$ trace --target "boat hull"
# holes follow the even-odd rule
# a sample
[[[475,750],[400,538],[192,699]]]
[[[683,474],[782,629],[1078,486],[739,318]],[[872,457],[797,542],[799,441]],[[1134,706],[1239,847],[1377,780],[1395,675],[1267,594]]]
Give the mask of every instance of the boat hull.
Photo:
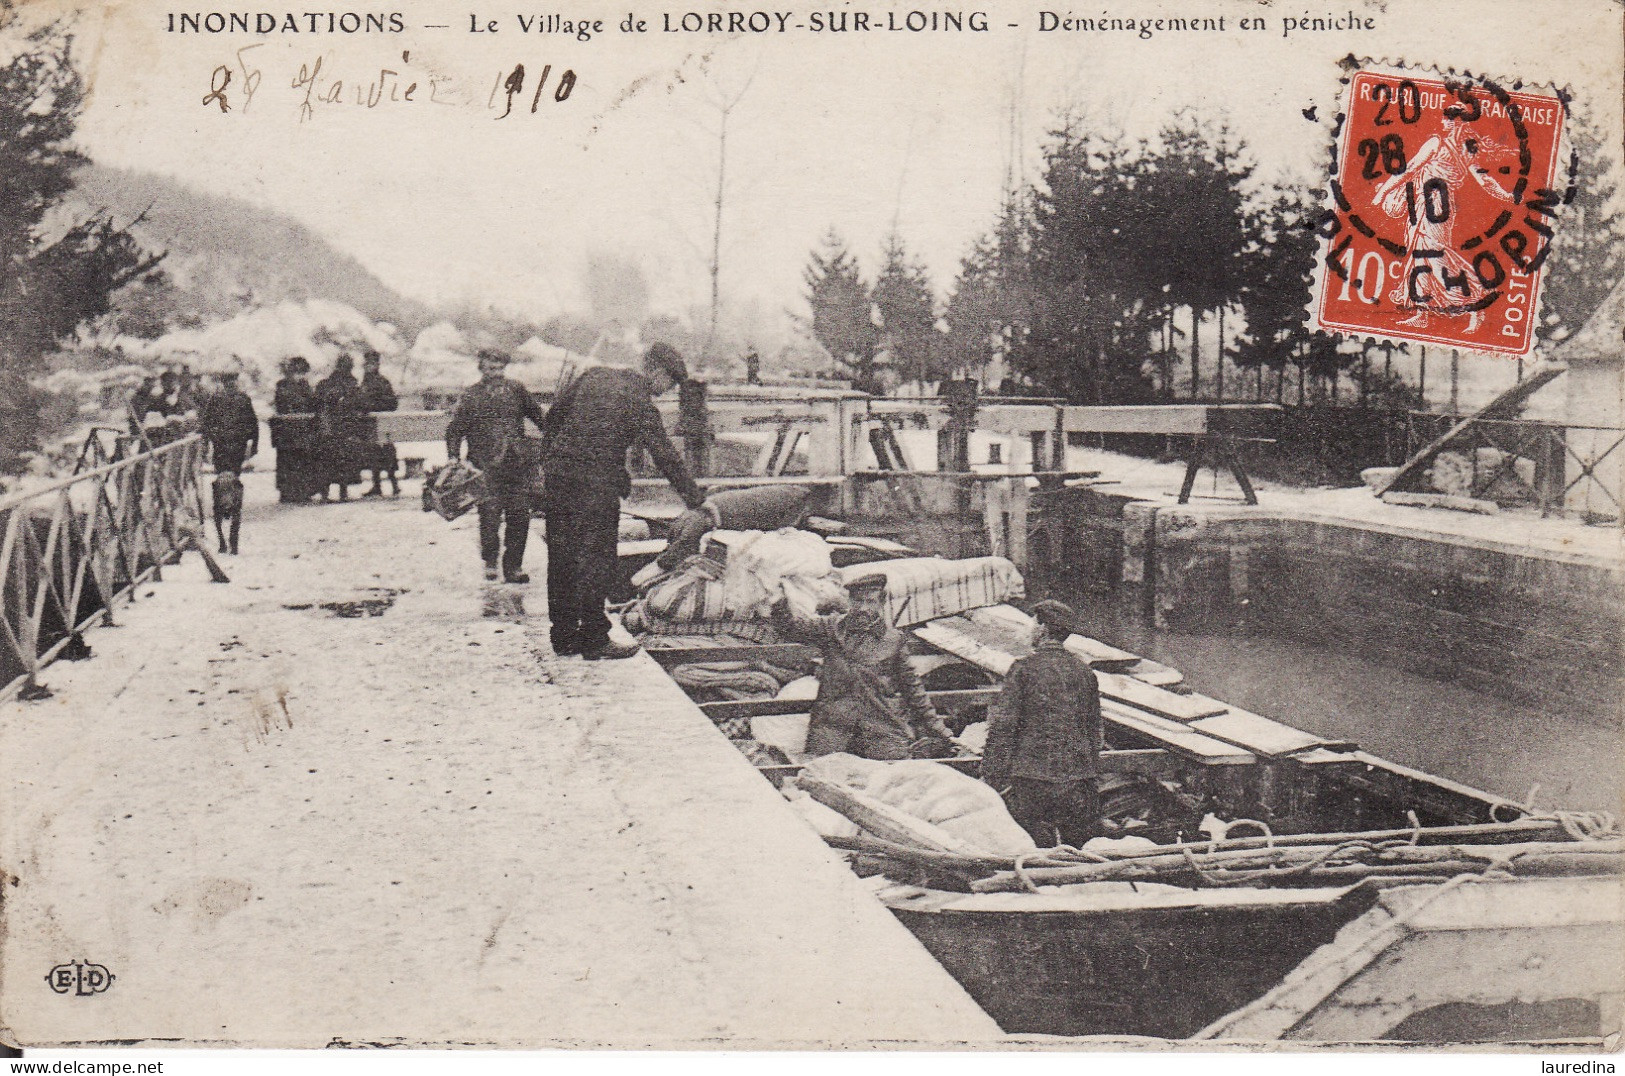
[[[1372,895],[1356,891],[1330,902],[1237,907],[1061,912],[911,910],[888,901],[894,914],[1008,1034],[1135,1035],[1184,1038],[1268,991],[1302,960],[1370,906]]]

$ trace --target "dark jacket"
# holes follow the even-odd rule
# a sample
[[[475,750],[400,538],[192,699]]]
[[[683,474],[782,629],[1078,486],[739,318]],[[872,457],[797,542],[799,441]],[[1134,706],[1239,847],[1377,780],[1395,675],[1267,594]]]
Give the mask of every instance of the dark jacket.
[[[523,456],[524,421],[527,417],[541,430],[545,429],[546,416],[529,391],[516,381],[504,377],[489,381],[483,380],[465,390],[446,429],[447,458],[457,458],[463,441],[467,441],[469,461],[482,470],[517,478],[528,461]]]
[[[316,410],[316,393],[306,380],[285,377],[276,383],[274,398],[274,410],[279,415],[294,414],[313,414]]]
[[[364,410],[360,385],[352,375],[335,372],[318,383],[315,390],[318,412],[338,418],[348,418]]]
[[[232,445],[257,444],[259,439],[259,422],[252,403],[247,394],[238,389],[223,389],[207,397],[203,405],[200,420],[201,433],[211,442]]]
[[[1096,775],[1103,746],[1103,730],[1097,678],[1085,661],[1065,649],[1059,642],[1045,640],[1033,654],[1014,662],[990,711],[990,723],[982,769],[985,782],[999,788],[1013,777],[1056,782],[1072,781]]]
[[[658,469],[690,508],[697,508],[705,499],[669,438],[653,402],[651,385],[643,375],[630,370],[608,367],[593,367],[583,372],[562,391],[550,410],[544,450],[544,471],[615,482],[625,491],[630,491],[630,477],[625,467],[629,448],[640,444],[653,458]]]
[[[382,373],[366,373],[362,379],[360,387],[362,410],[369,412],[392,412],[398,409],[398,399],[391,382]]]
[[[773,607],[773,625],[782,639],[817,646],[824,657],[818,673],[818,693],[811,712],[807,749],[810,756],[842,751],[873,759],[908,759],[912,742],[930,734],[947,740],[951,735],[935,712],[907,657],[905,637],[885,622],[870,632],[853,628],[845,615],[822,616],[811,620],[794,619],[783,601]]]

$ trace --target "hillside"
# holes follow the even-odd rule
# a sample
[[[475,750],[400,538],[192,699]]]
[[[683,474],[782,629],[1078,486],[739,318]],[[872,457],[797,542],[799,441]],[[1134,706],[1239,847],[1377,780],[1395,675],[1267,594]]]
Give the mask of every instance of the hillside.
[[[78,174],[78,198],[89,207],[107,207],[120,224],[145,211],[146,217],[134,230],[150,249],[170,252],[162,265],[169,287],[138,289],[119,305],[129,311],[144,307],[151,320],[181,325],[227,319],[251,306],[320,299],[344,304],[374,320],[392,323],[409,336],[435,320],[433,310],[392,290],[362,265],[292,218],[242,200],[203,193],[170,178],[91,164]]]

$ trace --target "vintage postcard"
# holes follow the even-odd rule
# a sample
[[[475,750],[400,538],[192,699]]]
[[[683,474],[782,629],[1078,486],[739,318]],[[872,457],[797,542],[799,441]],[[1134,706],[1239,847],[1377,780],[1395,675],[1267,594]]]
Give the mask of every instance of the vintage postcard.
[[[1306,7],[1261,0],[911,3],[400,0],[307,10],[272,0],[0,0],[0,1040],[5,1046],[1016,1049],[1426,1046],[1618,1050],[1625,988],[1622,689],[1625,684],[1625,8],[1616,0],[1348,0]]]

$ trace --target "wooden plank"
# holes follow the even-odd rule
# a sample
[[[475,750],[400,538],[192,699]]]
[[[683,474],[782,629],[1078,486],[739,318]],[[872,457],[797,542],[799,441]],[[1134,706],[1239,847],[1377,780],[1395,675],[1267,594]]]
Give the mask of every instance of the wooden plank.
[[[1267,432],[1282,409],[1276,405],[1226,405],[1173,404],[1165,405],[1070,406],[1063,408],[1064,429],[1069,433],[1132,433],[1178,435],[1203,435],[1215,432],[1239,434]]]
[[[1277,757],[1322,746],[1328,742],[1319,737],[1247,711],[1231,709],[1225,713],[1191,722],[1189,727],[1214,737],[1266,756]]]
[[[1174,753],[1205,764],[1220,765],[1246,765],[1256,763],[1258,759],[1253,753],[1193,730],[1179,722],[1159,717],[1109,699],[1102,699],[1102,712],[1105,719],[1127,730],[1149,737]]]
[[[735,718],[747,718],[810,713],[814,700],[806,699],[754,699],[750,700],[730,700],[699,703],[700,710],[714,721]]]
[[[972,776],[977,776],[982,758],[978,755],[929,760]],[[793,763],[789,764],[761,765],[756,767],[759,772],[766,776],[795,776],[805,769],[806,763]]]
[[[958,839],[941,828],[849,787],[803,773],[797,780],[797,784],[817,801],[848,818],[867,831],[883,839],[927,850],[972,855],[985,854],[983,850]]]
[[[708,647],[646,647],[648,654],[666,669],[680,664],[759,660],[775,664],[791,664],[819,658],[820,653],[815,647],[799,644],[764,644],[760,645],[735,645]]]
[[[1001,677],[1007,674],[1015,659],[1007,652],[983,644],[958,631],[954,630],[937,620],[914,628],[914,635],[929,644],[963,659],[969,663]]]
[[[1180,695],[1125,675],[1096,670],[1103,698],[1115,699],[1159,716],[1184,721],[1191,721],[1225,712],[1228,708],[1225,704],[1197,695]],[[983,644],[939,620],[914,628],[915,636],[926,642],[1001,677],[1007,674],[1015,659],[1005,651]]]
[[[1102,697],[1112,698],[1165,718],[1188,722],[1226,712],[1229,708],[1226,704],[1199,694],[1180,695],[1124,675],[1097,671]]]
[[[1096,669],[1114,672],[1124,672],[1142,660],[1139,656],[1086,636],[1075,634],[1068,636],[1063,645],[1070,652],[1083,659]]]
[[[1120,671],[1136,680],[1162,688],[1171,688],[1184,683],[1183,674],[1178,670],[1148,659],[1143,659],[1135,665]]]
[[[1174,776],[1180,767],[1178,761],[1168,750],[1157,748],[1108,750],[1100,753],[1100,767],[1103,772],[1114,773],[1134,773],[1160,777]]]
[[[699,703],[700,709],[714,720],[741,717],[772,716],[810,712],[814,699],[762,699],[758,700],[730,700]],[[987,705],[998,695],[1001,688],[988,688],[926,692],[928,697],[939,711],[946,710],[951,711],[970,706]]]
[[[1172,752],[1158,748],[1107,750],[1100,754],[1101,770],[1111,773],[1134,773],[1157,777],[1171,777],[1177,774],[1182,763]],[[930,760],[977,777],[982,757],[977,755]],[[756,767],[762,774],[792,776],[801,772],[805,767],[805,762],[783,765],[767,765]]]

